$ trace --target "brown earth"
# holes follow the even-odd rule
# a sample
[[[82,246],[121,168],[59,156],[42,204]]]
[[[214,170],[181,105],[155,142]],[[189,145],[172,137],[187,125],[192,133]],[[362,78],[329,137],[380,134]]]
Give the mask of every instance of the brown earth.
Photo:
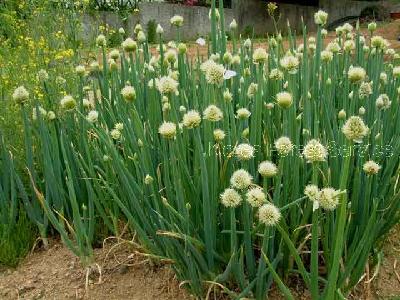
[[[78,299],[115,300],[119,299],[148,300],[157,299],[162,300],[189,299],[188,293],[180,287],[170,268],[166,266],[155,266],[142,257],[130,254],[127,247],[117,247],[113,248],[109,245],[95,251],[95,260],[101,268],[101,280],[97,268],[93,267],[90,277],[88,289],[85,288],[86,272],[81,266],[78,259],[58,241],[53,241],[47,251],[39,250],[28,256],[17,269],[0,272],[0,299],[38,299]]]
[[[124,299],[141,300],[184,300],[193,299],[179,284],[170,268],[165,265],[156,266],[141,256],[132,254],[133,249],[123,245],[119,246],[115,243],[109,243],[102,248],[95,251],[95,259],[102,271],[101,280],[96,267],[92,268],[88,289],[85,288],[86,272],[81,266],[77,258],[72,254],[58,241],[53,241],[48,251],[38,250],[28,256],[17,269],[0,271],[0,299],[8,300],[19,299],[73,299],[120,300]],[[398,225],[390,235],[385,243],[383,256],[379,269],[369,270],[369,274],[356,288],[351,299],[380,300],[400,300],[400,225]],[[300,287],[293,287],[293,293],[297,299],[310,299],[309,295],[299,293]],[[275,300],[284,299],[275,288],[269,298]]]

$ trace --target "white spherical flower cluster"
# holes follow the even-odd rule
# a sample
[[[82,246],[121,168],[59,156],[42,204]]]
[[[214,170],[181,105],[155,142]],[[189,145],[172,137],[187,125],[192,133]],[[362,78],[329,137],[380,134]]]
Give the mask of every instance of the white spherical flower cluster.
[[[199,113],[195,110],[189,110],[183,117],[183,126],[187,128],[194,128],[199,126],[201,122],[201,117]]]
[[[350,66],[350,67],[348,71],[348,79],[349,79],[351,83],[360,83],[364,80],[366,75],[366,71],[361,67],[356,67]]]
[[[248,109],[244,108],[239,108],[236,113],[236,117],[239,119],[248,119],[250,117],[251,113]]]
[[[126,38],[122,43],[122,48],[127,52],[135,52],[137,48],[137,43],[131,38]]]
[[[253,98],[257,92],[258,90],[258,84],[252,82],[252,84],[251,82],[248,88],[247,95],[249,98]]]
[[[260,163],[258,167],[258,171],[262,177],[269,178],[276,176],[278,172],[278,169],[276,165],[270,161],[264,161]]]
[[[110,134],[112,138],[112,139],[117,140],[119,140],[120,139],[122,135],[121,131],[116,128],[115,128],[111,130]]]
[[[154,179],[153,177],[148,174],[147,174],[144,179],[144,183],[147,185],[149,185],[153,183]]]
[[[160,126],[158,131],[161,136],[168,139],[174,139],[176,135],[177,129],[177,128],[176,124],[172,122],[168,122],[164,121]]]
[[[333,59],[333,52],[328,50],[325,50],[321,52],[321,57],[322,61],[326,62],[327,63],[332,61]]]
[[[363,171],[369,175],[376,175],[378,173],[381,168],[381,166],[374,161],[372,160],[368,160],[370,161],[365,162],[363,166]]]
[[[203,112],[203,118],[210,121],[215,122],[219,121],[223,119],[223,112],[215,105],[209,105]]]
[[[98,62],[96,61],[92,61],[90,64],[90,71],[93,72],[98,72],[100,70],[100,66]]]
[[[254,157],[254,153],[255,151],[254,147],[249,144],[245,143],[244,143],[237,145],[235,148],[235,156],[240,160],[246,161],[249,160]]]
[[[215,141],[220,142],[224,140],[225,136],[225,132],[221,129],[215,129],[213,132],[213,134]]]
[[[285,77],[284,76],[283,72],[276,68],[274,69],[272,69],[269,74],[269,78],[275,80],[281,80]]]
[[[220,196],[221,203],[226,207],[232,207],[232,208],[236,207],[240,205],[242,201],[242,198],[239,193],[235,190],[231,188],[227,188]]]
[[[134,28],[134,33],[137,34],[141,31],[143,31],[143,28],[141,24],[139,23],[137,23]]]
[[[76,65],[75,71],[78,76],[84,76],[86,71],[85,72],[85,67],[82,65],[78,65],[77,67]]]
[[[56,119],[56,115],[54,111],[48,111],[47,116],[48,120],[49,120],[51,121]]]
[[[231,185],[235,188],[241,190],[248,188],[252,183],[252,176],[247,171],[243,169],[239,169],[233,173],[231,178],[230,181]]]
[[[288,137],[283,136],[283,137],[278,138],[275,142],[275,147],[277,150],[279,155],[284,156],[288,155],[293,149],[293,145],[291,141]]]
[[[37,75],[38,80],[41,81],[47,81],[49,78],[49,76],[46,70],[42,69],[40,69]]]
[[[311,184],[312,185],[307,185],[305,188],[304,193],[310,200],[314,202],[319,200],[319,189],[317,185]]]
[[[278,208],[272,204],[264,204],[264,205],[260,207],[258,213],[258,217],[261,223],[265,224],[267,226],[273,226],[277,225],[281,218],[281,214]]]
[[[400,66],[395,66],[397,67],[394,67],[392,71],[393,73],[393,77],[397,79],[400,78]]]
[[[253,62],[256,64],[265,63],[268,59],[268,55],[267,51],[263,48],[258,48],[254,50],[253,55]]]
[[[22,104],[26,102],[29,98],[29,93],[24,86],[18,86],[14,91],[12,97],[15,102],[19,104]]]
[[[72,96],[68,95],[67,95],[63,97],[60,102],[61,108],[64,110],[71,110],[75,108],[77,104],[75,100]]]
[[[373,36],[371,39],[371,47],[382,50],[383,49],[384,49],[388,46],[388,42],[383,37],[379,36]]]
[[[337,207],[339,203],[340,193],[339,191],[334,189],[335,188],[328,187],[327,188],[323,188],[319,193],[318,200],[319,206],[326,210],[332,211],[333,210]]]
[[[326,149],[318,140],[314,139],[312,139],[307,143],[305,147],[304,146],[303,154],[307,161],[312,163],[317,162],[325,161],[328,154],[328,153]]]
[[[206,80],[209,84],[213,84],[220,85],[223,83],[225,70],[224,66],[213,61],[214,60],[209,60],[207,64],[203,64],[203,69],[205,70],[205,74]]]
[[[377,98],[376,103],[376,105],[377,109],[382,110],[386,110],[390,108],[392,102],[390,100],[387,94],[382,94]]]
[[[114,59],[115,60],[119,59],[120,55],[120,53],[118,49],[115,49],[111,50],[109,54],[110,58]]]
[[[135,100],[136,98],[136,92],[133,86],[127,85],[121,90],[121,94],[124,100],[128,102],[131,102]]]
[[[176,16],[173,16],[170,20],[171,25],[173,25],[177,27],[181,27],[183,25],[183,21],[184,21],[183,17],[178,15],[174,15]]]
[[[280,65],[283,66],[281,67],[291,74],[296,74],[298,70],[299,64],[299,60],[297,57],[290,54],[289,55],[285,55],[280,61]]]
[[[320,10],[314,14],[314,18],[315,24],[323,26],[326,24],[328,18],[328,14],[324,11]]]
[[[97,36],[96,41],[96,45],[100,47],[105,47],[106,45],[106,37],[102,34],[101,34]]]
[[[227,63],[228,65],[232,63],[233,57],[231,52],[225,52],[222,59],[226,65]]]
[[[266,200],[266,196],[262,188],[258,187],[254,187],[254,188],[249,189],[246,195],[247,202],[253,207],[259,207],[263,205]]]
[[[342,110],[339,111],[338,115],[338,119],[343,120],[346,118],[346,111],[342,109]]]
[[[333,53],[338,53],[341,49],[340,45],[337,42],[333,41],[329,43],[328,44],[326,48],[327,51],[331,51]]]
[[[360,99],[364,99],[368,97],[372,94],[372,82],[362,82],[359,89],[359,97]]]
[[[98,118],[98,114],[99,115],[97,111],[93,110],[89,112],[86,118],[88,122],[93,123],[97,122]]]
[[[369,130],[362,119],[358,116],[351,116],[345,123],[342,128],[342,131],[346,137],[348,139],[352,141],[357,143],[361,143],[363,138],[368,134]]]
[[[347,34],[353,31],[353,26],[349,23],[345,23],[342,27],[343,33]]]
[[[120,122],[121,123],[116,123],[114,126],[114,128],[120,131],[122,131],[124,128],[124,124]]]
[[[343,48],[346,52],[350,52],[355,49],[355,42],[352,40],[346,40],[344,43]]]
[[[175,80],[172,78],[168,76],[164,76],[159,79],[156,80],[156,84],[157,88],[161,94],[165,95],[166,94],[176,94],[179,83]]]
[[[377,24],[374,22],[372,22],[368,24],[368,29],[370,32],[374,32],[376,29],[377,28]]]
[[[200,66],[200,70],[204,73],[206,73],[208,68],[214,63],[216,63],[212,60],[211,59],[207,60],[203,62],[202,63]]]
[[[293,101],[292,95],[290,93],[286,92],[281,92],[277,94],[276,97],[277,104],[282,108],[288,108],[292,105]]]
[[[165,59],[165,61],[172,65],[177,61],[177,51],[175,49],[171,48],[166,51],[164,55]]]

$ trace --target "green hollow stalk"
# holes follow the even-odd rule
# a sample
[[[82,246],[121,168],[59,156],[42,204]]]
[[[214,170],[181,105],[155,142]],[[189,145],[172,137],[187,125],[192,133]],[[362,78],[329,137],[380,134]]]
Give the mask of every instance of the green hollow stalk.
[[[265,297],[265,292],[266,280],[264,280],[263,272],[264,272],[266,265],[265,259],[263,258],[263,254],[268,252],[269,231],[269,227],[265,227],[263,236],[262,240],[261,253],[259,260],[257,274],[256,279],[257,277],[256,292],[256,299],[263,300]]]
[[[334,300],[335,294],[336,293],[338,276],[341,259],[341,257],[343,250],[344,233],[347,215],[347,193],[343,193],[340,198],[340,202],[339,207],[337,214],[337,221],[335,231],[335,237],[334,248],[330,263],[331,269],[328,277],[328,281],[325,294],[325,299],[330,300]],[[351,153],[349,153],[344,159],[342,175],[340,182],[340,190],[342,191],[346,190],[349,172],[351,161]],[[347,147],[351,147],[353,145],[349,142],[345,142]]]
[[[318,279],[319,275],[318,268],[318,253],[319,231],[319,209],[313,206],[312,221],[312,229],[311,252],[311,291],[312,299],[319,299],[319,290]],[[318,171],[316,163],[312,163],[312,184],[318,185]]]

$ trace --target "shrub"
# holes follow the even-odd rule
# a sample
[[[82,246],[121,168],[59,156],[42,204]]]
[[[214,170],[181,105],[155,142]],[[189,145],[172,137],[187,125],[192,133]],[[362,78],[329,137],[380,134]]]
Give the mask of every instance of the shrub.
[[[157,25],[155,21],[156,20],[150,20],[147,24],[147,38],[149,43],[152,44],[157,42],[157,35],[156,31]]]

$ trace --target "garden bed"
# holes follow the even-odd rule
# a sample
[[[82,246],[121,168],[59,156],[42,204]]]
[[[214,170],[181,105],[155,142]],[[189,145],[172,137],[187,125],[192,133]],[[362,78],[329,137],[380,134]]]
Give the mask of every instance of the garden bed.
[[[111,245],[96,250],[96,257],[103,270],[102,283],[97,285],[98,275],[93,279],[89,287],[89,297],[85,291],[85,272],[80,266],[78,259],[71,254],[59,241],[53,241],[50,249],[46,251],[38,249],[24,260],[19,268],[0,271],[0,299],[17,299],[18,295],[24,299],[47,299],[51,298],[60,299],[92,299],[101,300],[116,299],[149,300],[157,299],[162,300],[180,300],[191,299],[183,288],[179,288],[179,283],[168,266],[155,266],[137,256],[131,257],[129,250],[125,247],[117,247],[110,253]],[[369,286],[363,282],[357,288],[353,299],[368,299],[398,299],[400,295],[400,264],[399,260],[400,252],[400,226],[397,226],[389,237],[384,248],[384,256],[379,274],[372,281]],[[284,299],[276,289],[272,291],[270,299]],[[309,299],[309,295],[297,293],[299,299]],[[104,259],[108,252],[108,258],[105,262]]]

